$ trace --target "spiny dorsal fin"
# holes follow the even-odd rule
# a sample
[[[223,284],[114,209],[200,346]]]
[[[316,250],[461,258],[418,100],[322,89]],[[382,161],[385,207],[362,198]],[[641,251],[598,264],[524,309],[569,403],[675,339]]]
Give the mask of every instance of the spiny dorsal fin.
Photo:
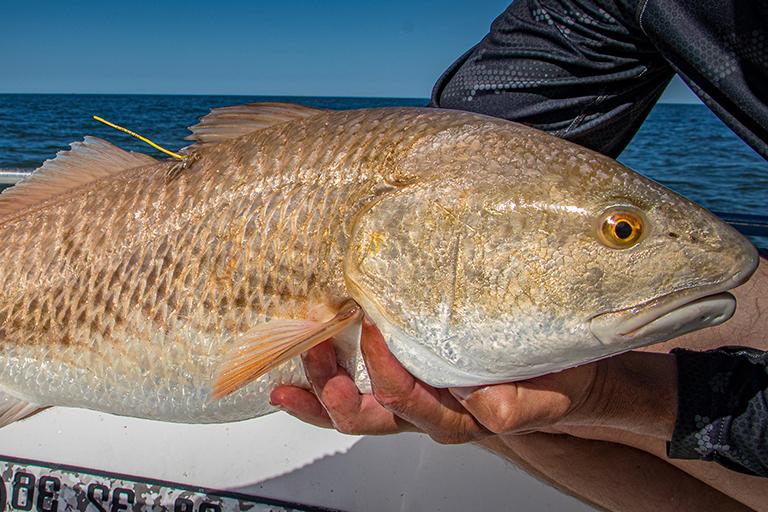
[[[214,109],[208,114],[201,118],[199,123],[190,127],[192,134],[185,139],[195,141],[201,144],[216,143],[231,139],[265,128],[278,124],[314,116],[325,111],[296,104],[282,103],[253,103]]]
[[[273,320],[260,325],[245,334],[237,340],[235,348],[227,354],[222,369],[218,374],[211,394],[213,399],[220,399],[232,393],[292,358],[333,337],[362,319],[363,313],[358,304],[351,300],[344,304],[333,318],[326,322],[317,322],[306,320]]]
[[[29,207],[40,204],[56,196],[101,178],[132,168],[156,164],[157,160],[145,154],[125,151],[99,138],[86,136],[83,142],[72,142],[70,150],[58,152],[55,158],[46,161],[28,177],[0,194],[0,219]]]
[[[4,392],[0,391],[0,428],[19,420],[26,418],[48,407],[31,403],[14,397]]]

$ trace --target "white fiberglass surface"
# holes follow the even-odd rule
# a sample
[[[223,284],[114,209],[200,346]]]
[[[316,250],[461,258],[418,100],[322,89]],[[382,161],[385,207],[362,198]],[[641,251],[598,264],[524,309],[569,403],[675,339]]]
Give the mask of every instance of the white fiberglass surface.
[[[471,445],[442,446],[419,434],[376,437],[349,436],[307,425],[281,413],[242,422],[216,425],[189,425],[155,422],[75,409],[56,408],[0,429],[0,454],[10,456],[186,484],[345,510],[390,511],[442,510],[449,511],[471,510],[480,503],[490,510],[508,508],[513,504],[525,511],[588,511],[592,509],[534,479],[512,465]]]

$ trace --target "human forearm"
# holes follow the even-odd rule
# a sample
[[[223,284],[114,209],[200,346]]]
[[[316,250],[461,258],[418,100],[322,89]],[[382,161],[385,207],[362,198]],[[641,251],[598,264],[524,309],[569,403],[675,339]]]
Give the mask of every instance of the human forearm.
[[[630,352],[625,354],[604,360],[597,364],[597,373],[593,387],[584,405],[565,418],[555,428],[571,426],[601,426],[625,430],[639,434],[665,440],[670,438],[674,428],[677,408],[677,385],[675,357],[668,354]]]
[[[673,458],[715,461],[731,469],[758,476],[768,477],[768,451],[766,433],[768,426],[768,352],[742,347],[731,347],[703,352],[676,350],[679,378],[679,398],[678,417],[668,449],[668,455]]]
[[[759,476],[768,476],[768,451],[765,447],[766,406],[768,395],[768,353],[744,347],[703,352],[681,351],[675,355],[640,352],[629,353],[598,363],[594,385],[582,406],[552,426],[559,431],[574,433],[569,427],[602,427],[637,434],[662,441],[670,441],[668,454],[670,458],[695,459],[715,461],[731,469]]]
[[[593,425],[561,425],[559,430],[573,436],[622,444],[646,451],[673,465],[724,493],[757,510],[768,510],[768,480],[741,474],[710,462],[693,460],[670,459],[667,455],[666,442],[670,439],[638,434],[631,429]],[[768,295],[768,262],[762,257],[758,269],[750,280],[733,292],[738,301],[738,307],[732,319],[719,326],[691,333],[666,343],[645,348],[641,351],[661,351],[664,358],[671,358],[666,352],[674,348],[684,348],[698,350],[707,350],[717,346],[738,344],[768,351],[768,304],[763,301]]]
[[[534,476],[553,485],[562,491],[586,501],[599,509],[624,512],[653,510],[698,511],[705,510],[732,511],[742,511],[750,509],[656,457],[643,451],[616,443],[581,439],[570,436],[541,433],[523,435],[502,435],[484,439],[478,444],[515,464]]]
[[[768,512],[768,480],[735,472],[716,464],[704,461],[692,460],[669,459],[666,454],[666,441],[656,438],[633,433],[626,430],[606,427],[579,427],[573,426],[563,429],[565,433],[578,438],[595,440],[624,445],[644,451],[670,464],[728,496],[760,512]]]

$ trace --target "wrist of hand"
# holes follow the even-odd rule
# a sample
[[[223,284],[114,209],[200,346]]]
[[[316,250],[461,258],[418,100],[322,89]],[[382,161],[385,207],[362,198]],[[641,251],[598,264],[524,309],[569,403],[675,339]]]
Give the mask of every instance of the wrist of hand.
[[[624,354],[603,360],[597,363],[597,369],[593,385],[581,405],[563,418],[559,425],[566,432],[568,427],[597,426],[615,428],[669,441],[673,432],[677,411],[677,373],[675,355],[645,352],[629,352]]]

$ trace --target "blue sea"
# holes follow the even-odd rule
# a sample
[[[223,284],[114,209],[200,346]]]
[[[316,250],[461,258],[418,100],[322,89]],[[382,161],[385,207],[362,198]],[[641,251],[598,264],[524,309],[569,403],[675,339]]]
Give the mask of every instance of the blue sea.
[[[154,150],[137,140],[94,121],[91,115],[98,115],[131,129],[170,149],[177,149],[190,144],[183,139],[188,133],[187,128],[214,107],[260,101],[294,102],[316,107],[342,109],[389,106],[420,106],[426,104],[426,99],[237,96],[131,95],[48,95],[0,94],[0,169],[33,169],[75,140],[81,140],[84,135],[96,135],[125,148],[154,154]],[[654,109],[630,145],[619,158],[622,163],[716,212],[768,216],[768,163],[744,143],[703,105],[659,104]],[[768,248],[768,238],[752,237],[759,247]]]

